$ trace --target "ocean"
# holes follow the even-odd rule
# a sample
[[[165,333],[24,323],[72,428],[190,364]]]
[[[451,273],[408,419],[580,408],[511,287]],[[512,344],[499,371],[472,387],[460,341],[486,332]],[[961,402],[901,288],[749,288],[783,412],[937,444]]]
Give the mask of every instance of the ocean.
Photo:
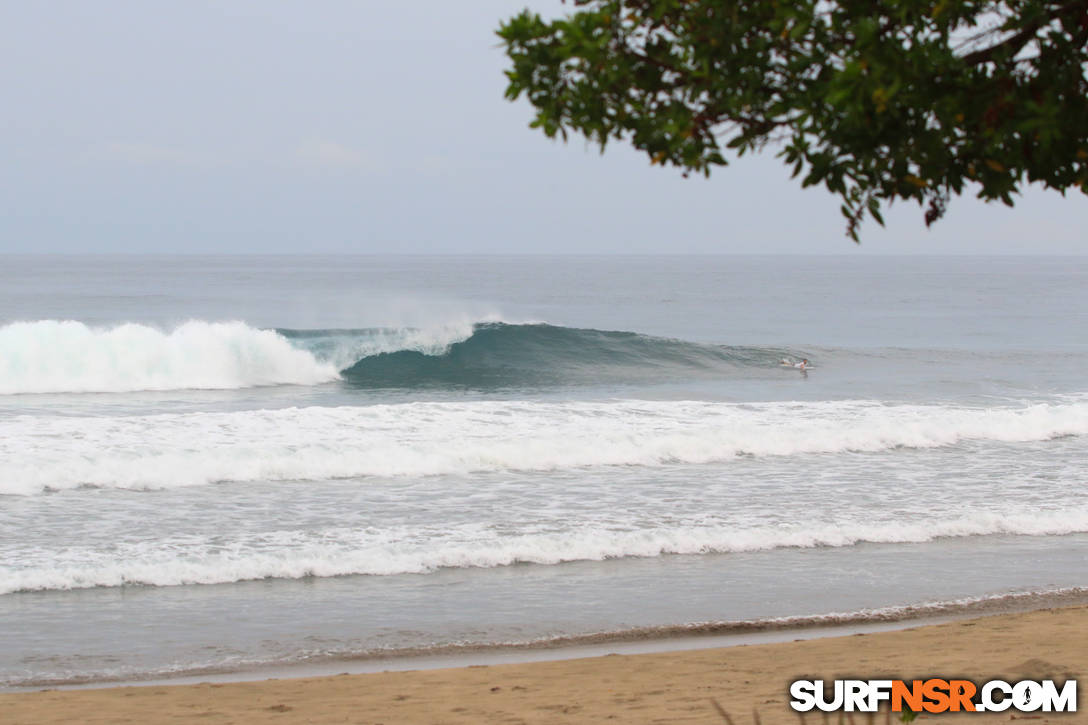
[[[632,257],[0,256],[0,662],[0,688],[156,679],[383,658],[843,623],[861,624],[1083,597],[1088,580],[1088,257],[838,257]]]

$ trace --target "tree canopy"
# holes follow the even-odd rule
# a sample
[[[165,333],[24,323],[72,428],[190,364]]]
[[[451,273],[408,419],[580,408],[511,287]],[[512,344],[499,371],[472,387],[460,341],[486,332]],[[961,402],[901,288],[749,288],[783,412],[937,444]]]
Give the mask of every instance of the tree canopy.
[[[866,214],[882,225],[881,204],[913,199],[923,206],[927,226],[943,216],[950,198],[977,184],[979,198],[1014,205],[1013,195],[1032,181],[1062,192],[1075,187],[1088,194],[1088,0],[797,0],[574,0],[567,16],[548,21],[527,10],[503,23],[498,31],[509,59],[507,98],[526,96],[536,110],[532,125],[551,137],[580,133],[604,148],[608,140],[621,139],[648,154],[652,162],[708,175],[714,166],[726,166],[728,149],[739,155],[772,146],[806,186],[821,184],[841,198],[848,233],[855,241]]]

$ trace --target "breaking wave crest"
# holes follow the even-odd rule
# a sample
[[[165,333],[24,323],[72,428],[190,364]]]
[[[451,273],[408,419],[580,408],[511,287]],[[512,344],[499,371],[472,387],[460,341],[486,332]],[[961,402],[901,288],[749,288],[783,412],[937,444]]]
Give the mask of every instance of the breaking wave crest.
[[[263,385],[290,384],[312,385],[338,378],[336,366],[318,360],[309,352],[292,346],[285,337],[273,331],[256,329],[239,322],[189,321],[168,332],[140,324],[128,323],[111,327],[92,327],[79,322],[49,320],[8,324],[0,328],[0,394],[92,392],[121,392],[145,390],[229,389]]]
[[[539,386],[603,381],[618,382],[723,373],[743,367],[774,367],[787,351],[699,344],[626,332],[569,328],[542,324],[461,321],[424,328],[311,329],[258,329],[241,322],[189,321],[168,331],[135,322],[100,328],[73,321],[43,320],[13,323],[0,327],[0,394],[155,391],[193,389],[230,389],[283,384],[312,385],[342,379],[355,387],[374,388]]]

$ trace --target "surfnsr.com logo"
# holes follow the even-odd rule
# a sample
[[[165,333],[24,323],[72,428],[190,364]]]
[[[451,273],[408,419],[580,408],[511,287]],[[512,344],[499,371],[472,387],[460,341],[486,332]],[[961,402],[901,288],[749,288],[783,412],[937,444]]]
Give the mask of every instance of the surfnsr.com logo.
[[[796,680],[790,686],[791,708],[799,713],[816,709],[826,712],[840,711],[869,713],[878,711],[883,703],[888,703],[892,712],[936,713],[951,712],[1002,712],[1011,709],[1021,712],[1077,712],[1077,681],[1069,679],[1060,687],[1052,680],[1025,680],[1013,683],[1000,680],[992,680],[979,685],[969,680],[931,678],[924,680],[836,680],[827,683],[823,680]]]

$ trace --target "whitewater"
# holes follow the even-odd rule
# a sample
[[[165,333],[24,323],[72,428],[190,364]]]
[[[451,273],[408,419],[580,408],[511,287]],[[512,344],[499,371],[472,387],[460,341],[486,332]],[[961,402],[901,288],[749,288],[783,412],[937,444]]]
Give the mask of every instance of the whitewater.
[[[271,532],[226,544],[214,537],[170,539],[139,546],[120,546],[107,557],[83,546],[33,557],[23,554],[23,567],[0,566],[0,593],[143,585],[166,586],[231,583],[272,578],[289,579],[367,575],[425,574],[444,568],[487,568],[526,564],[555,565],[559,563],[682,554],[690,555],[749,552],[785,548],[848,547],[863,543],[921,543],[947,538],[1008,534],[1026,536],[1064,535],[1088,532],[1088,506],[1041,514],[982,511],[954,517],[941,516],[922,522],[879,520],[870,515],[844,521],[821,521],[818,517],[786,527],[764,526],[710,525],[704,520],[694,520],[654,529],[618,530],[614,521],[582,521],[576,529],[505,537],[474,525],[458,526],[449,531],[398,531],[394,534],[332,528],[314,536]]]
[[[192,320],[168,329],[133,322],[97,327],[70,320],[43,320],[0,325],[0,394],[87,393],[195,390],[227,390],[279,385],[315,385],[347,378],[357,386],[410,388],[424,384],[505,387],[519,383],[560,384],[645,377],[662,371],[675,376],[677,366],[692,374],[720,374],[731,366],[768,366],[782,350],[701,344],[622,331],[571,328],[543,323],[513,323],[491,318],[447,320],[421,328],[387,327],[364,329],[258,329],[244,323]]]
[[[183,263],[155,258],[41,260],[27,256],[0,266],[0,640],[0,687],[127,679],[412,652],[782,625],[787,622],[858,621],[1082,595],[1088,537],[1083,471],[1088,470],[1088,266],[1080,259],[828,258],[193,258]],[[804,357],[812,364],[805,372],[780,364]]]
[[[339,379],[341,369],[363,358],[385,352],[415,351],[441,354],[452,343],[470,337],[472,324],[445,324],[429,330],[388,329],[307,336],[315,342],[334,340],[319,356],[305,346],[295,346],[281,331],[255,328],[240,321],[213,321],[191,320],[169,329],[132,322],[106,326],[90,326],[74,320],[37,320],[0,325],[0,394],[160,391],[192,389],[230,389],[274,385],[313,385]]]
[[[887,404],[872,401],[786,402],[741,405],[698,401],[620,401],[547,403],[519,401],[290,408],[237,412],[174,414],[98,418],[19,415],[0,422],[0,494],[31,494],[86,486],[149,489],[233,482],[337,479],[355,477],[413,477],[497,471],[555,471],[593,466],[654,466],[720,463],[740,457],[885,451],[891,449],[951,446],[968,441],[1027,442],[1088,434],[1088,402],[981,408]]]

